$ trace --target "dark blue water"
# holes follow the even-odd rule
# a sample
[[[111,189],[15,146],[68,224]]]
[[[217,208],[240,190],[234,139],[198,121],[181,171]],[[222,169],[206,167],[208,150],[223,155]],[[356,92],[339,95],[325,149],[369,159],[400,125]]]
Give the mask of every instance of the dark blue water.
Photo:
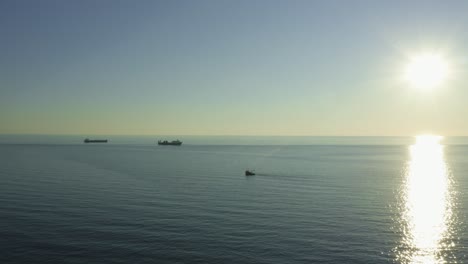
[[[402,227],[402,190],[410,156],[407,145],[398,144],[346,145],[184,145],[180,147],[165,147],[152,144],[29,144],[0,144],[0,263],[419,263],[413,256],[399,256],[419,249],[416,241],[412,247],[403,241],[409,237]],[[444,161],[450,169],[451,220],[445,220],[451,231],[433,251],[437,263],[464,261],[468,250],[468,234],[463,225],[468,213],[468,198],[466,194],[468,183],[468,145],[449,145],[444,147]],[[257,176],[247,177],[242,174],[246,168],[257,170]]]

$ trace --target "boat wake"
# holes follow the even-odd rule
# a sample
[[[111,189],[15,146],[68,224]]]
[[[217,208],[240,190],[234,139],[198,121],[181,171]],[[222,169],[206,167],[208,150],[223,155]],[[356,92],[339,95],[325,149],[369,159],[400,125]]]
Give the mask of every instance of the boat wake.
[[[281,180],[290,180],[309,179],[317,179],[317,175],[311,175],[291,174],[278,172],[278,173],[272,172],[274,173],[268,172],[255,172],[255,177],[262,177],[276,179]]]

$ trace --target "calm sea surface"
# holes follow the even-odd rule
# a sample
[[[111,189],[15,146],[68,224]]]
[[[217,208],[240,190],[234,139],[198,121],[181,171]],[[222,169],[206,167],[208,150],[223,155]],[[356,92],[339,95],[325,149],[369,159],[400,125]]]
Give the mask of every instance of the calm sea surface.
[[[120,138],[107,144],[81,144],[82,137],[2,136],[0,140],[0,263],[456,263],[468,263],[468,189],[468,140],[461,138],[448,138],[439,142],[432,138],[423,138],[417,141],[413,138],[311,138],[197,137],[179,138],[185,142],[181,147],[157,146],[154,138]],[[258,175],[249,177],[244,176],[244,169],[254,169]]]

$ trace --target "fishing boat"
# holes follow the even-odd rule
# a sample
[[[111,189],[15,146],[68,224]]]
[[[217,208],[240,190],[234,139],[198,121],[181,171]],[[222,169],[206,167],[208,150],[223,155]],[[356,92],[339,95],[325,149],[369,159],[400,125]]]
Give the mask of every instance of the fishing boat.
[[[247,170],[245,172],[245,176],[252,176],[256,175],[253,171]]]

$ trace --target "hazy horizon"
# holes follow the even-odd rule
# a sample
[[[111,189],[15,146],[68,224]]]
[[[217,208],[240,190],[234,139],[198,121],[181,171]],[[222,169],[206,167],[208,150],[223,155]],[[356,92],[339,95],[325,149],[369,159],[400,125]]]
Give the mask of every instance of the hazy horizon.
[[[328,137],[332,138],[334,137],[338,138],[340,137],[344,138],[349,137],[378,138],[378,137],[383,138],[387,137],[400,138],[415,138],[422,135],[432,135],[441,136],[445,138],[464,137],[468,137],[468,135],[451,135],[447,136],[430,132],[422,132],[411,135],[293,135],[280,135],[270,134],[272,135],[265,134],[261,135],[253,134],[250,135],[246,134],[184,134],[127,134],[97,133],[69,134],[47,133],[0,133],[1,136],[118,136],[129,136],[129,137],[133,136],[137,137],[141,136],[143,137],[160,136],[175,137],[179,136],[196,137]]]

